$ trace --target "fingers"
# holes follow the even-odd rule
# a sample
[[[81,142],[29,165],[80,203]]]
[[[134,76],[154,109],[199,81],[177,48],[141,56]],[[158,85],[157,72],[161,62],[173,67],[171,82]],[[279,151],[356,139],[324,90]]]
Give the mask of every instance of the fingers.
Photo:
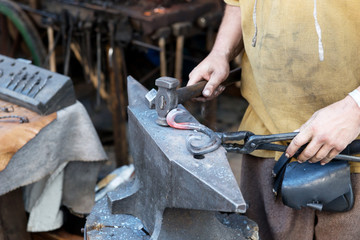
[[[219,85],[221,82],[221,80],[217,79],[210,79],[208,83],[206,84],[202,93],[204,97],[213,99],[214,98],[220,95],[225,89],[225,87],[221,85]]]
[[[222,93],[225,89],[225,87],[221,85],[220,85],[226,78],[228,74],[227,73],[221,74],[213,72],[209,76],[206,74],[199,74],[194,68],[194,71],[189,74],[189,80],[187,86],[192,85],[202,80],[207,80],[208,82],[205,86],[202,92],[202,94],[205,98],[206,99],[211,99],[216,97]]]
[[[193,85],[198,82],[202,80],[209,80],[209,75],[207,71],[203,71],[198,68],[200,67],[195,67],[192,72],[190,72],[189,76],[189,80],[187,84],[187,86]]]
[[[305,130],[304,132],[300,132],[292,141],[287,149],[286,153],[288,157],[292,156],[299,150],[301,146],[307,144],[306,146],[297,157],[298,162],[302,163],[303,162],[308,161],[311,163],[315,163],[320,161],[322,165],[323,165],[329,162],[340,153],[341,150],[334,147],[334,145],[325,140],[320,137],[315,137],[313,136]]]
[[[211,53],[207,58],[200,63],[189,75],[189,80],[187,86],[192,85],[202,80],[208,81],[204,88],[202,92],[205,100],[211,99],[217,96],[224,91],[225,88],[222,85],[220,88],[220,85],[227,77],[229,73],[229,65],[228,61],[224,58],[219,57]]]
[[[301,126],[299,134],[293,139],[286,151],[287,157],[292,157],[299,149],[302,145],[307,144],[307,145],[297,158],[301,162],[307,161],[312,162],[321,162],[321,164],[326,164],[339,154],[350,143],[360,135],[360,112],[348,96],[343,99],[319,110],[315,112],[309,120],[302,126]]]
[[[295,154],[300,148],[311,140],[312,135],[310,131],[300,131],[298,135],[293,139],[287,148],[286,153],[286,157],[289,157],[287,158],[294,156]]]
[[[195,98],[196,101],[205,102],[213,99],[219,96],[225,89],[225,87],[221,85],[220,86],[216,88],[212,94],[208,97],[205,96],[203,92],[203,96],[205,97],[199,97]]]
[[[324,165],[329,162],[334,158],[340,153],[338,150],[333,149],[328,153],[327,157],[321,160],[321,165]]]

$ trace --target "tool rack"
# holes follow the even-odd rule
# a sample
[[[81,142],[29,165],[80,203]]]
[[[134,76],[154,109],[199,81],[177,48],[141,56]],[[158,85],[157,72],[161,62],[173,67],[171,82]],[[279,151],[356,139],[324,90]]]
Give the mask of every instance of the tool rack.
[[[91,82],[96,89],[96,105],[101,101],[106,103],[112,114],[112,122],[113,136],[118,167],[128,163],[128,150],[126,132],[126,112],[127,100],[126,87],[127,66],[126,59],[126,49],[134,47],[144,50],[150,49],[159,53],[160,64],[157,68],[137,79],[142,83],[155,79],[159,76],[172,75],[181,80],[183,57],[184,39],[200,33],[206,33],[208,50],[211,46],[213,36],[222,16],[222,6],[220,0],[178,0],[174,1],[164,0],[160,1],[150,0],[107,1],[87,0],[0,0],[0,35],[2,42],[0,53],[9,57],[30,59],[32,63],[66,75],[71,75],[72,57],[75,57],[80,64],[87,82]],[[174,45],[174,51],[169,51],[169,45]]]

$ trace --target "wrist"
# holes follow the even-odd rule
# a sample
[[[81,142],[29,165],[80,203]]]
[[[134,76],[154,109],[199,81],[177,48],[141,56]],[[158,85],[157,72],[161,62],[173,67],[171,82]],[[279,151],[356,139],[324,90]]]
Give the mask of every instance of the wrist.
[[[229,57],[230,53],[229,52],[225,50],[220,48],[220,49],[213,48],[210,54],[211,55],[216,57],[217,58],[223,59],[224,61],[229,62],[230,62]]]
[[[357,89],[353,90],[352,92],[348,93],[348,94],[357,105],[359,108],[360,110],[360,91]]]

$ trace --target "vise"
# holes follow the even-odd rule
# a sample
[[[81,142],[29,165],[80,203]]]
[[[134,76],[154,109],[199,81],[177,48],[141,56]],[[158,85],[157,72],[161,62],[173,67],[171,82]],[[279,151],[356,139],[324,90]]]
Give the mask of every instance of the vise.
[[[108,239],[127,240],[154,239],[178,240],[189,239],[210,240],[221,239],[225,240],[240,239],[258,239],[257,224],[243,215],[247,207],[228,162],[225,149],[221,147],[197,160],[185,147],[185,139],[189,132],[161,126],[155,123],[158,117],[157,111],[148,108],[145,96],[148,90],[131,77],[128,77],[128,91],[129,101],[128,114],[129,144],[135,167],[135,177],[108,194],[96,204],[85,225],[85,239],[92,240]],[[198,122],[189,114],[185,116],[186,121]]]

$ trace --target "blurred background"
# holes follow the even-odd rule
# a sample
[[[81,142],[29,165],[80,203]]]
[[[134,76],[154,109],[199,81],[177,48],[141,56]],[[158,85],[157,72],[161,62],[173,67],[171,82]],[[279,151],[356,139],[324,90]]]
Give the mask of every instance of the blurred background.
[[[109,158],[98,176],[100,180],[114,169],[131,163],[131,157],[128,151],[127,138],[127,92],[126,79],[129,74],[149,89],[154,88],[155,80],[161,76],[177,77],[185,87],[190,72],[211,50],[223,14],[224,4],[222,0],[109,0],[102,1],[94,0],[28,0],[18,1],[0,0],[0,54],[15,58],[22,58],[31,60],[33,64],[70,77],[74,84],[77,98],[85,107],[95,127]],[[201,122],[216,131],[236,131],[247,104],[240,94],[239,84],[233,84],[217,99],[207,103],[189,102],[184,105]],[[77,217],[68,214],[68,224],[78,230],[72,230],[65,225],[63,232],[54,235],[34,234],[33,239],[75,239],[79,229],[76,225]],[[228,157],[238,180],[239,165],[235,156]],[[240,66],[240,55],[231,64],[231,70]]]

